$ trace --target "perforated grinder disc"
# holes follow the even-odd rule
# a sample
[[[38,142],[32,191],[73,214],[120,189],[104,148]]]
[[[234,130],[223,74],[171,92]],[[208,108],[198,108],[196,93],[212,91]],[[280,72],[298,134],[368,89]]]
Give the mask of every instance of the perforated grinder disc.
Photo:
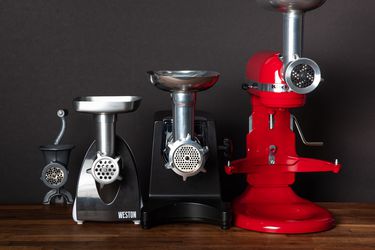
[[[315,62],[310,59],[306,58],[300,58],[294,61],[293,61],[287,65],[285,72],[285,80],[290,89],[297,93],[302,94],[306,94],[313,91],[319,84],[321,80],[321,73],[319,67]]]
[[[58,188],[63,186],[66,182],[68,173],[65,167],[60,164],[56,163],[51,163],[46,166],[43,169],[41,178],[45,185],[51,188]]]
[[[91,171],[92,174],[94,178],[98,183],[103,184],[109,184],[115,181],[118,179],[120,171],[119,167],[118,162],[117,160],[110,157],[104,156],[97,158],[93,164]]]
[[[183,145],[179,147],[178,147],[174,153],[173,158],[173,162],[175,167],[182,172],[189,173],[197,171],[201,166],[202,162],[202,159],[201,154],[198,149],[193,146],[189,145]]]

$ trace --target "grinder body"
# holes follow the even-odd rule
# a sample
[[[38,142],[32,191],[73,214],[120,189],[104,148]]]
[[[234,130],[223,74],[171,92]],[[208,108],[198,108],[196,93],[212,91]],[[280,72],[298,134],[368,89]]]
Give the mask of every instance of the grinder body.
[[[328,230],[334,226],[334,219],[328,211],[308,201],[297,196],[289,186],[294,183],[296,172],[338,172],[341,166],[337,163],[332,163],[315,159],[303,158],[297,155],[295,147],[294,118],[289,109],[303,106],[307,96],[290,91],[283,78],[283,63],[279,53],[273,52],[258,52],[248,62],[246,74],[251,83],[246,88],[251,97],[252,114],[249,120],[249,132],[246,137],[247,147],[246,158],[231,162],[225,169],[228,174],[243,173],[247,175],[248,186],[244,193],[233,202],[234,222],[236,226],[257,231],[275,233],[307,233]]]

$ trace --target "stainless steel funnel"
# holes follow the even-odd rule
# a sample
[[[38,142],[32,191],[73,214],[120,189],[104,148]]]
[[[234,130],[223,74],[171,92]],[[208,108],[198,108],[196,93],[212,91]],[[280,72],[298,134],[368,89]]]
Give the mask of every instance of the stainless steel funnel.
[[[275,10],[281,12],[295,11],[299,11],[304,12],[312,10],[321,6],[327,0],[257,0],[258,4],[259,4],[265,8],[272,10]]]
[[[181,71],[149,71],[151,83],[162,90],[171,92],[173,117],[174,125],[173,134],[174,140],[185,139],[189,134],[192,138],[194,135],[194,118],[196,99],[196,92],[205,90],[213,86],[218,81],[220,74],[213,71],[204,71],[185,70]]]

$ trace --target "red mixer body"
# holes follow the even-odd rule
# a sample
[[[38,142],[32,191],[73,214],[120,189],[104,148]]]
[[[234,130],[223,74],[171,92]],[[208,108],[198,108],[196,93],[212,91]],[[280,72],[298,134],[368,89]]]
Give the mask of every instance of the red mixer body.
[[[246,158],[234,161],[225,168],[227,174],[242,173],[247,174],[247,181],[249,185],[243,194],[233,202],[234,222],[236,226],[251,230],[273,233],[308,233],[328,230],[334,226],[334,220],[331,214],[325,209],[297,196],[289,186],[294,183],[296,172],[332,172],[337,173],[341,168],[340,164],[314,159],[299,157],[296,152],[295,143],[295,134],[293,130],[293,119],[288,109],[304,106],[306,96],[292,92],[278,92],[266,91],[255,88],[249,88],[248,91],[251,95],[252,113],[251,131],[247,135],[247,149]],[[254,55],[247,64],[246,75],[249,81],[265,84],[276,84],[287,87],[282,76],[283,64],[277,52],[261,52]]]

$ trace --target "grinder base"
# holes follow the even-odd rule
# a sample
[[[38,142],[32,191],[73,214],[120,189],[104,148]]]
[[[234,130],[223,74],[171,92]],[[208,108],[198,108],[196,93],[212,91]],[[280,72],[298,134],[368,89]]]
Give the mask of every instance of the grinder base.
[[[234,224],[238,227],[261,232],[274,233],[296,234],[301,233],[309,233],[325,231],[334,227],[335,222],[330,212],[323,208],[307,200],[301,198],[295,194],[291,188],[287,186],[281,187],[250,187],[244,193],[233,202],[234,220]]]
[[[197,200],[193,201],[187,201],[157,200],[153,199],[148,201],[147,206],[144,207],[142,211],[142,227],[147,229],[157,225],[180,222],[198,222],[218,225],[223,229],[227,229],[230,227],[231,219],[229,204],[223,202],[219,200],[207,201],[208,200],[202,201]]]

